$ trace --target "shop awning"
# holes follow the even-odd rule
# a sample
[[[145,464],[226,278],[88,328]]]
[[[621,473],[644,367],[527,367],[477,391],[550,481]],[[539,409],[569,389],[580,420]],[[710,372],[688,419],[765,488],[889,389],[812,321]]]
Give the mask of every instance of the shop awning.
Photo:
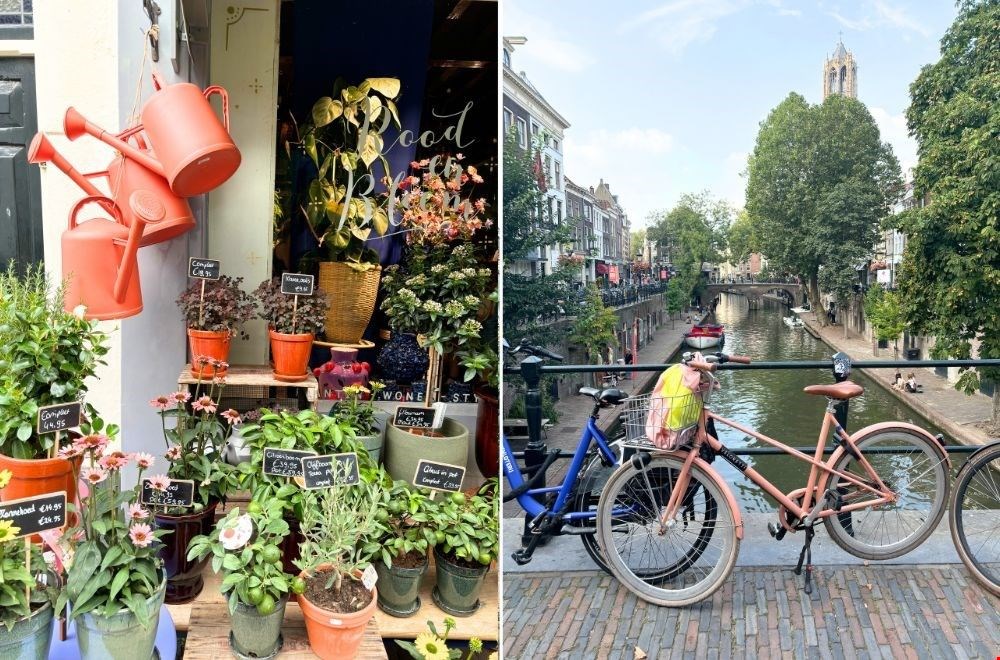
[[[601,262],[597,262],[595,268],[596,274],[601,275],[607,275],[610,270],[608,264]]]

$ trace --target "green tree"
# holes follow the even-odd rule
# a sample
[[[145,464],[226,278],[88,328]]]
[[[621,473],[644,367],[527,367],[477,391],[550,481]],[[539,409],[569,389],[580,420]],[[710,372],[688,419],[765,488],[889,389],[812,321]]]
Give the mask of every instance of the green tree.
[[[795,273],[807,284],[814,310],[819,302],[821,266],[829,270],[823,278],[826,286],[842,290],[844,279],[855,274],[855,266],[866,261],[878,234],[879,222],[888,215],[902,188],[899,166],[889,144],[881,142],[877,125],[864,105],[855,99],[832,94],[821,105],[809,105],[802,96],[792,93],[770,113],[760,127],[754,151],[749,160],[746,208],[755,230],[758,246],[776,270]],[[825,324],[825,317],[816,315],[820,323]]]
[[[902,305],[901,297],[898,291],[884,289],[881,285],[877,284],[868,290],[865,297],[864,306],[865,315],[873,330],[877,341],[894,341],[894,354],[897,350],[896,341],[906,328],[907,324]],[[877,356],[877,342],[874,350]]]
[[[606,348],[618,346],[615,332],[618,322],[618,318],[613,309],[606,307],[603,302],[598,289],[593,283],[586,287],[584,303],[570,331],[569,341],[582,347],[586,350],[589,361],[595,364],[603,363]]]
[[[914,177],[914,197],[927,200],[927,204],[900,215],[898,225],[908,236],[899,282],[904,310],[914,332],[936,337],[933,355],[966,358],[972,354],[974,340],[978,340],[980,357],[1000,357],[1000,100],[1000,4],[994,0],[964,0],[958,3],[958,16],[941,40],[941,57],[935,64],[925,66],[910,88],[911,104],[907,112],[908,128],[917,141],[919,158]],[[978,388],[980,374],[966,370],[956,386],[969,393]],[[993,396],[993,426],[1000,426],[1000,386]],[[1000,382],[1000,370],[983,368],[981,375],[995,383]]]
[[[728,229],[727,236],[727,251],[729,263],[738,264],[747,260],[752,253],[759,252],[758,241],[753,223],[745,209],[740,211]]]

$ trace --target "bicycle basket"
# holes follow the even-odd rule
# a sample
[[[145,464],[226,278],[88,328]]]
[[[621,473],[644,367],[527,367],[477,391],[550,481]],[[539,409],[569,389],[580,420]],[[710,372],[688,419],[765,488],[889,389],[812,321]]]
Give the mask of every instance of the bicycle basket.
[[[652,393],[627,399],[624,420],[627,438],[630,442],[651,443],[661,449],[674,449],[691,436],[696,428],[703,406],[699,373],[680,365],[673,365],[662,374]]]

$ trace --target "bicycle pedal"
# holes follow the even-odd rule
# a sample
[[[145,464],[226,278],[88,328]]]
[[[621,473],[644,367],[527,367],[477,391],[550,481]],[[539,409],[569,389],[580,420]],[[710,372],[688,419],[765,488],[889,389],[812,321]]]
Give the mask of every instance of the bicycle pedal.
[[[777,523],[773,522],[768,522],[767,527],[768,531],[773,538],[778,541],[782,540],[787,532],[787,529],[783,527],[779,527]]]
[[[517,565],[522,566],[528,564],[532,559],[532,553],[525,550],[527,549],[521,549],[512,553],[511,557]]]

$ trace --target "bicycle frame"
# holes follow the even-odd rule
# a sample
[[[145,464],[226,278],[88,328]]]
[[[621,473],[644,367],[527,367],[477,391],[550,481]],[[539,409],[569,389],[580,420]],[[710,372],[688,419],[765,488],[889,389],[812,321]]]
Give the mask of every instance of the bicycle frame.
[[[559,485],[528,490],[516,498],[517,502],[529,515],[536,517],[546,512],[550,513],[562,511],[565,506],[579,475],[588,451],[592,443],[596,443],[599,451],[605,459],[615,466],[619,463],[614,455],[605,436],[596,425],[592,416],[583,430],[566,475]],[[503,469],[509,485],[513,490],[523,485],[525,479],[512,457],[513,452],[505,435],[502,440],[502,449],[501,460]],[[596,512],[570,512],[563,515],[563,520],[567,522],[580,519],[592,519],[596,517]],[[544,496],[550,493],[557,493],[556,499],[551,509],[538,500],[537,496]]]
[[[833,415],[833,400],[828,400],[814,457],[733,421],[714,414],[705,407],[702,411],[693,445],[688,452],[667,506],[661,517],[663,521],[675,519],[690,478],[690,468],[701,447],[705,443],[801,521],[810,516],[813,492],[822,493],[831,475],[838,475],[843,481],[853,484],[878,497],[864,502],[843,505],[840,509],[825,508],[813,515],[813,520],[889,503],[895,501],[895,494],[884,482]],[[771,445],[811,466],[801,506],[762,475],[734,454],[716,438],[706,432],[708,418]],[[870,484],[852,475],[832,468],[846,451],[854,455],[870,479]],[[823,453],[831,427],[841,441],[841,446],[824,462]],[[791,530],[786,521],[782,518],[781,523]]]

